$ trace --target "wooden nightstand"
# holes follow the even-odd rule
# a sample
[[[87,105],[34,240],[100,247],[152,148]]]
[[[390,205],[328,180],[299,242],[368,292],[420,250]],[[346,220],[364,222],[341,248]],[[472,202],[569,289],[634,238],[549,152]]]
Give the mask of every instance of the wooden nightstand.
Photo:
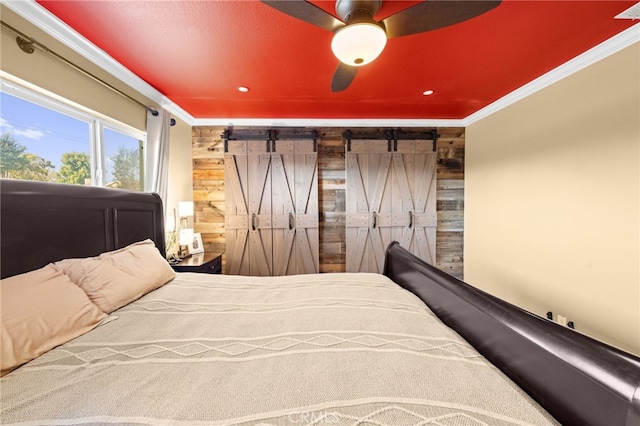
[[[195,254],[183,260],[179,263],[170,266],[177,272],[190,272],[214,274],[222,274],[222,253],[206,252],[205,253]]]

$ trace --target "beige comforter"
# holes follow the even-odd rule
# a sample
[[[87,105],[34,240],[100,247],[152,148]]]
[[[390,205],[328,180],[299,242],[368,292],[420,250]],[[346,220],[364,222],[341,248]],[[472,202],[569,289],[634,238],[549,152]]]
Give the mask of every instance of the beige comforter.
[[[80,337],[49,352],[0,379],[2,423],[45,424],[256,425],[471,425],[554,424],[554,420],[522,391],[450,329],[443,325],[417,297],[378,274],[331,274],[261,278],[182,273],[170,283],[112,314],[113,320]]]

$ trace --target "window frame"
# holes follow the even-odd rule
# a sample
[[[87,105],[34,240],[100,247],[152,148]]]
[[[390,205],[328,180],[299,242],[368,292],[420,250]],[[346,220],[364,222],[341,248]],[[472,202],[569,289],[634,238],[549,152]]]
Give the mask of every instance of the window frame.
[[[118,132],[140,141],[142,158],[141,164],[145,169],[140,173],[143,177],[147,167],[145,155],[147,144],[147,133],[119,121],[80,105],[63,97],[51,93],[34,85],[30,88],[15,82],[0,78],[0,91],[7,94],[78,120],[87,123],[89,127],[89,148],[91,168],[91,186],[105,187],[103,176],[106,165],[104,151],[104,128]],[[142,181],[140,191],[144,191],[144,181]]]

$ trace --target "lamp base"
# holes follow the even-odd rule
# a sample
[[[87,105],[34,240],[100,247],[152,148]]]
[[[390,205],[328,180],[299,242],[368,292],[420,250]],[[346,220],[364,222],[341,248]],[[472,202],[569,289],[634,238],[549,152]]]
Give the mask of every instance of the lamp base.
[[[180,245],[180,247],[178,251],[177,256],[181,259],[187,258],[191,256],[191,255],[188,250],[188,246],[186,245]]]

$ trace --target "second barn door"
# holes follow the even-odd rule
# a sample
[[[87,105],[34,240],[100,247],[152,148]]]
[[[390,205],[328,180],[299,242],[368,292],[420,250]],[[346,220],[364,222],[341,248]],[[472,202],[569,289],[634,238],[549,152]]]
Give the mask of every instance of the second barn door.
[[[271,188],[273,247],[273,267],[274,275],[285,275],[315,273],[319,272],[319,234],[317,155],[314,144],[307,140],[279,140],[273,141],[271,157]]]
[[[383,272],[385,249],[393,241],[399,241],[401,245],[428,263],[435,264],[435,248],[437,219],[436,212],[436,155],[432,148],[433,141],[427,140],[401,140],[392,144],[385,140],[352,140],[347,144],[346,161],[347,176],[346,209],[346,271],[351,272]]]
[[[314,144],[306,140],[271,140],[267,141],[243,140],[229,140],[227,144],[225,159],[226,213],[225,220],[227,247],[227,272],[231,274],[263,276],[272,275],[284,275],[319,272],[318,213],[317,196],[317,155]]]

